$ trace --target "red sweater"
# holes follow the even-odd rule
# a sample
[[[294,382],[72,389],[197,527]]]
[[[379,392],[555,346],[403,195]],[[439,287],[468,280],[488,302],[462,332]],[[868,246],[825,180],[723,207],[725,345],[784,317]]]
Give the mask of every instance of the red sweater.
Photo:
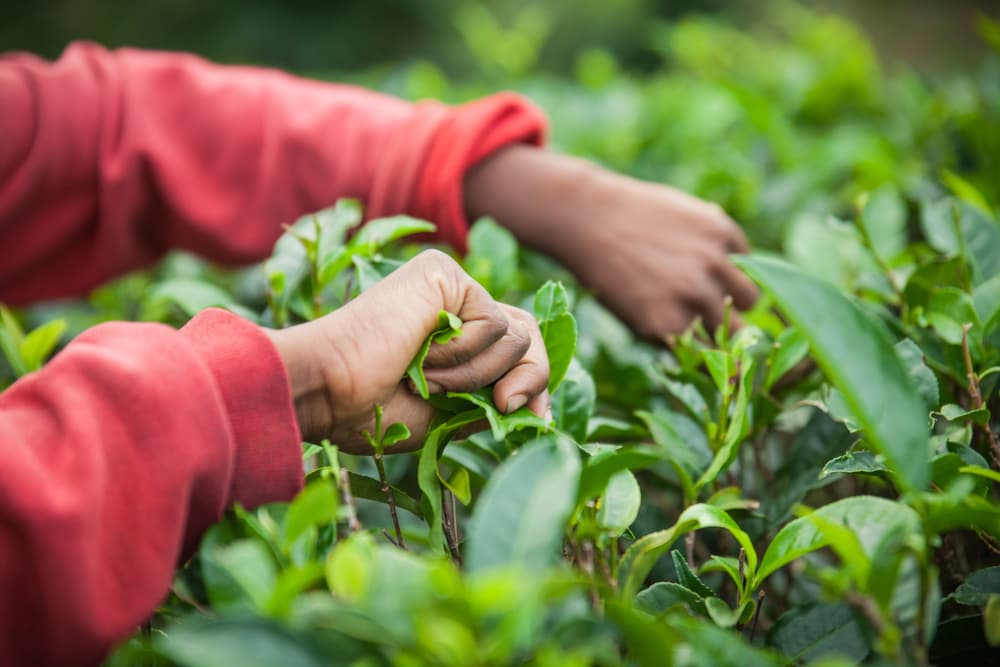
[[[366,201],[369,217],[405,212],[437,222],[443,239],[462,249],[465,233],[462,188],[464,171],[494,150],[513,142],[540,142],[545,122],[539,112],[515,95],[502,94],[456,108],[428,102],[411,104],[350,86],[305,81],[275,71],[213,65],[192,56],[125,50],[110,52],[91,44],[74,44],[53,64],[22,53],[0,58],[0,301],[16,304],[79,293],[125,271],[148,264],[171,248],[185,248],[222,263],[252,262],[267,257],[284,223],[350,195]],[[247,506],[291,498],[302,484],[299,436],[285,371],[275,349],[260,329],[222,310],[201,313],[179,332],[158,324],[110,323],[95,327],[72,342],[45,368],[22,379],[0,395],[0,662],[13,665],[87,665],[97,663],[113,644],[130,634],[166,594],[174,568],[227,506],[237,501]]]

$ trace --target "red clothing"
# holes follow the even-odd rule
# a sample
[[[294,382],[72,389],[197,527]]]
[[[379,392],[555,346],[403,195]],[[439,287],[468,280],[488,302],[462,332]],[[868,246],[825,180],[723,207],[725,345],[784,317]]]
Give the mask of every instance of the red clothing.
[[[53,65],[23,53],[0,58],[0,301],[16,304],[81,292],[121,272],[145,265],[172,248],[184,248],[225,264],[258,261],[268,255],[283,223],[349,195],[366,201],[369,217],[404,212],[436,221],[442,238],[461,248],[465,233],[461,179],[468,168],[493,151],[512,142],[540,142],[545,125],[541,114],[515,95],[502,94],[456,108],[426,102],[415,105],[350,86],[310,82],[265,69],[215,66],[192,56],[122,50],[111,53],[93,45],[76,44]],[[87,665],[97,663],[114,643],[131,633],[167,592],[173,569],[228,504],[238,501],[248,506],[292,497],[302,484],[299,436],[285,371],[275,349],[260,329],[228,313],[215,310],[200,314],[179,332],[161,325],[109,323],[85,332],[42,370],[20,380],[0,396],[0,655],[4,664]]]

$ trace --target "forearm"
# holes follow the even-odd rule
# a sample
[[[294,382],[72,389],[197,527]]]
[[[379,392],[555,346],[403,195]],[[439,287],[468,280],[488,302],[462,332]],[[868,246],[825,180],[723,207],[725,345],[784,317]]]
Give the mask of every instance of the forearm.
[[[27,376],[0,395],[0,494],[4,499],[0,514],[0,652],[10,664],[95,665],[112,645],[134,631],[166,593],[179,558],[192,551],[203,533],[233,501],[249,506],[293,497],[302,482],[301,454],[284,371],[276,352],[256,327],[229,314],[211,310],[179,333],[162,325],[113,323],[87,331],[40,371]]]
[[[110,52],[93,45],[75,44],[54,64],[24,54],[0,58],[1,136],[14,138],[0,145],[0,301],[22,303],[84,291],[121,272],[147,264],[169,248],[188,249],[225,264],[245,263],[266,258],[284,223],[347,196],[364,200],[369,217],[405,213],[434,220],[444,241],[462,246],[465,224],[460,182],[466,170],[491,152],[514,141],[540,142],[544,121],[538,112],[514,95],[499,95],[456,108],[434,103],[413,104],[355,87],[311,81],[260,68],[217,66],[192,56],[127,50]]]
[[[573,239],[580,226],[588,224],[589,215],[585,208],[602,199],[610,174],[584,160],[521,144],[502,149],[469,171],[465,181],[466,209],[471,220],[486,216],[493,217],[512,232],[522,244],[550,255],[564,262],[571,261],[574,252]]]

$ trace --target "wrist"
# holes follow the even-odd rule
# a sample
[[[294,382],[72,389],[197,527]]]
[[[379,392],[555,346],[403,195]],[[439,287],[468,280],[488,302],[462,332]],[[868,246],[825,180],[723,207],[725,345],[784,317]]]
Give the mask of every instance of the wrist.
[[[314,327],[316,323],[307,323],[280,330],[264,329],[265,333],[274,345],[285,367],[289,383],[296,416],[303,439],[310,442],[317,442],[328,436],[333,428],[333,405],[323,373],[323,364],[330,362],[319,359],[315,337],[306,329]]]
[[[593,230],[594,208],[603,198],[601,194],[607,187],[608,172],[587,161],[529,146],[515,145],[502,149],[468,172],[465,184],[467,214],[470,220],[489,215],[509,229],[523,245],[550,255],[564,263],[572,259],[573,247],[572,239],[588,235]]]

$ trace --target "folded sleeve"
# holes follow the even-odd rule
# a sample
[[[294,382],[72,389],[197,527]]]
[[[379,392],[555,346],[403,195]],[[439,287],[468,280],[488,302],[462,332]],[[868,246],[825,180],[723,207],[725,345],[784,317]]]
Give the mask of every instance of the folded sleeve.
[[[108,323],[83,333],[43,369],[23,378],[0,395],[0,630],[0,652],[6,664],[97,665],[109,648],[132,632],[167,593],[175,566],[194,548],[202,533],[235,501],[250,506],[292,498],[302,485],[301,449],[287,377],[275,347],[259,328],[225,311],[208,310],[179,331],[158,324]]]
[[[437,222],[441,239],[462,249],[467,225],[462,204],[462,180],[466,171],[493,151],[513,142],[542,143],[545,117],[525,99],[506,92],[453,108],[434,102],[410,103],[353,86],[310,81],[263,68],[214,65],[194,56],[126,49],[109,51],[89,43],[75,43],[54,64],[24,53],[0,57],[0,240],[0,300],[17,304],[82,292],[119,273],[142,266],[172,248],[187,249],[224,264],[246,263],[266,258],[284,223],[347,196],[365,201],[369,218],[405,212]]]

